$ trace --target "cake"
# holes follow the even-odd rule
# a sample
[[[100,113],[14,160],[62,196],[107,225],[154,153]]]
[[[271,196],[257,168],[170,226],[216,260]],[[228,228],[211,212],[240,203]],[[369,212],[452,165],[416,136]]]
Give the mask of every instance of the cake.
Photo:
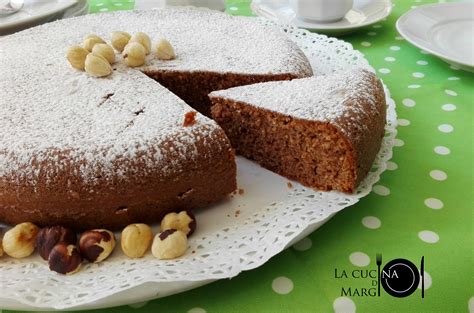
[[[211,91],[258,82],[290,79],[312,76],[311,68],[302,51],[281,32],[248,18],[232,17],[214,11],[185,9],[162,9],[90,15],[53,22],[0,39],[0,222],[13,224],[28,221],[41,226],[59,224],[77,229],[105,228],[117,229],[133,222],[156,222],[167,212],[185,209],[197,209],[219,200],[236,189],[236,168],[234,152],[226,135],[216,122],[206,117],[210,112],[210,101],[207,95]],[[150,55],[143,67],[131,69],[119,61],[113,65],[113,74],[105,78],[95,78],[71,68],[65,57],[67,47],[80,43],[85,35],[94,33],[107,40],[111,31],[146,32],[154,40],[164,36],[173,44],[178,58],[171,61],[161,61]]]
[[[213,103],[212,116],[225,131],[237,153],[254,160],[263,167],[308,186],[322,190],[336,190],[350,193],[354,192],[358,184],[367,174],[381,145],[386,119],[386,107],[383,87],[379,79],[373,74],[365,70],[357,69],[324,76],[318,76],[279,82],[269,82],[211,92],[210,97]]]

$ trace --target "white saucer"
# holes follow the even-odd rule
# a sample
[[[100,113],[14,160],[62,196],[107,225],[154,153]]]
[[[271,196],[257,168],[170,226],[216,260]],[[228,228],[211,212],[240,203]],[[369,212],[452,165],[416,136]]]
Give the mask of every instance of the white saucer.
[[[48,1],[40,0],[26,0],[23,8],[17,13],[6,16],[0,17],[0,35],[3,35],[15,32],[20,30],[56,19],[68,9],[74,7],[80,3],[82,9],[87,1],[69,0],[52,0]]]
[[[252,11],[257,15],[270,19],[274,21],[286,23],[320,33],[331,34],[344,34],[352,32],[362,27],[373,24],[383,19],[389,15],[393,6],[390,0],[354,0],[354,6],[346,15],[342,20],[330,23],[322,23],[298,18],[290,6],[288,0],[253,0],[251,4]]]
[[[407,41],[414,45],[439,57],[445,61],[467,71],[474,72],[474,2],[459,2],[455,3],[446,3],[420,6],[406,13],[398,19],[396,26],[398,31]]]

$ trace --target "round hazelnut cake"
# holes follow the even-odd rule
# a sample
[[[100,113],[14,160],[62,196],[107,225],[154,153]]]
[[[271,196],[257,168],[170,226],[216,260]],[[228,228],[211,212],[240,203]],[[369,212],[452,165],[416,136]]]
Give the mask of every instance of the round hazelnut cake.
[[[208,95],[212,91],[256,83],[307,77],[312,75],[310,64],[301,50],[280,31],[262,25],[249,18],[231,17],[219,12],[189,9],[161,9],[157,10],[97,14],[57,21],[23,31],[0,39],[0,222],[13,224],[27,221],[42,225],[60,224],[78,229],[97,228],[115,229],[134,222],[154,222],[170,211],[203,207],[224,197],[236,189],[236,165],[231,144],[222,128],[209,118],[211,102]],[[93,33],[110,43],[110,35],[112,31],[146,32],[153,42],[164,36],[173,45],[176,55],[174,60],[161,60],[149,54],[143,67],[131,68],[125,65],[119,52],[111,76],[97,78],[72,68],[66,58],[67,47],[80,44],[86,35]]]

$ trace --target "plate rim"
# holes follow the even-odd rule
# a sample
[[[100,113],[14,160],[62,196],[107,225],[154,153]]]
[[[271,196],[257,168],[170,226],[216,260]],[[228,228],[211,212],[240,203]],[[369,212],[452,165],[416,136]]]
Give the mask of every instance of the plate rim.
[[[387,17],[392,13],[394,5],[391,0],[369,0],[372,2],[376,2],[384,4],[383,14],[380,17],[373,20],[365,20],[364,22],[354,25],[346,26],[342,26],[332,25],[335,23],[319,23],[317,27],[304,27],[295,23],[290,23],[296,27],[306,29],[311,31],[330,32],[338,32],[349,31],[359,29],[376,23],[382,20]],[[259,5],[255,2],[261,2],[261,0],[252,0],[250,5],[252,12],[258,16],[263,17],[270,19],[268,17],[258,14],[258,9],[255,8]],[[287,24],[287,22],[279,20],[271,19],[277,22]]]
[[[445,55],[444,53],[437,50],[435,45],[433,45],[434,48],[426,46],[409,35],[409,33],[403,29],[404,25],[403,24],[407,19],[412,18],[411,15],[415,14],[425,8],[432,7],[440,8],[441,7],[449,6],[470,5],[474,8],[474,2],[452,2],[448,3],[441,3],[429,4],[418,7],[410,10],[399,17],[395,25],[398,32],[403,38],[411,44],[416,47],[424,50],[448,62],[458,64],[469,68],[474,69],[474,63],[471,64],[466,62],[465,60],[461,60],[450,56]],[[443,22],[441,20],[437,22]]]
[[[24,19],[18,20],[14,20],[10,22],[0,23],[0,30],[7,30],[13,27],[21,27],[21,25],[37,22],[38,21],[60,13],[66,10],[79,3],[79,0],[57,0],[59,5],[61,2],[65,2],[63,5],[59,6],[55,9],[38,15],[30,16]]]

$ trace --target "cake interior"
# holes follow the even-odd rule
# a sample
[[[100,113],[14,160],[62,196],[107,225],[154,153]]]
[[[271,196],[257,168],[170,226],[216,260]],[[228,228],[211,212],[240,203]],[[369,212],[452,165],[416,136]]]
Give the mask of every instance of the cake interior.
[[[254,160],[262,166],[283,176],[300,182],[305,185],[326,191],[335,189],[345,192],[353,192],[355,188],[356,167],[353,148],[346,138],[335,127],[328,123],[298,119],[278,113],[249,105],[245,103],[221,98],[213,98],[212,116],[225,131],[236,151],[243,156]]]
[[[227,89],[233,87],[241,86],[270,81],[290,80],[297,77],[295,74],[284,74],[250,75],[230,73],[204,72],[202,71],[189,72],[169,71],[155,71],[145,70],[144,73],[165,87],[192,107],[201,113],[209,117],[211,116],[211,102],[208,96],[212,91]]]

